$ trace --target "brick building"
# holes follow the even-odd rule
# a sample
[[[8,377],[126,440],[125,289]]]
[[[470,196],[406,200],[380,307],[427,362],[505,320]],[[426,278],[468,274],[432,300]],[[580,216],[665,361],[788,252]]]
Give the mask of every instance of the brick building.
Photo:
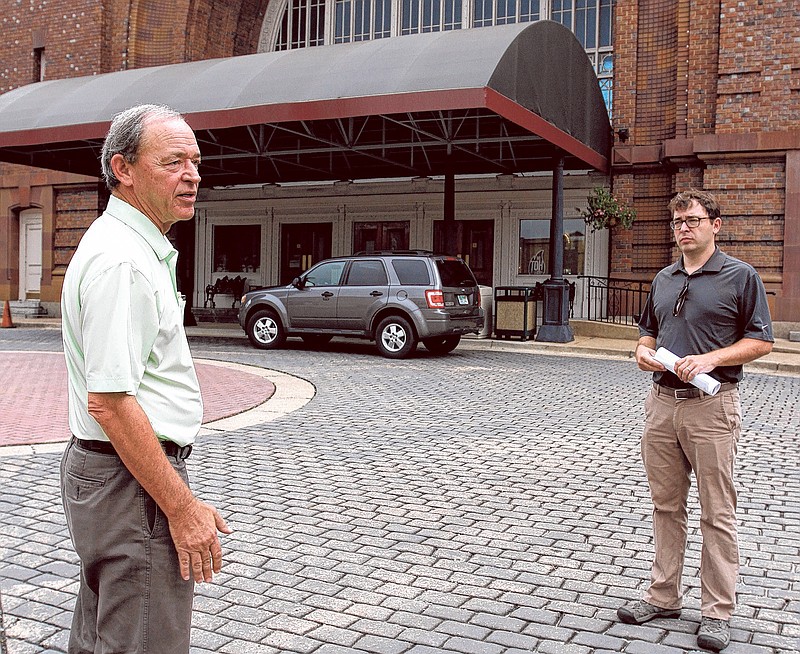
[[[99,2],[58,0],[45,3],[2,0],[2,34],[0,41],[0,94],[37,82],[201,60],[425,32],[550,18],[570,27],[584,45],[606,95],[614,137],[609,174],[586,170],[565,177],[565,239],[576,245],[565,276],[592,275],[647,280],[676,256],[664,209],[673,192],[691,185],[717,193],[725,214],[719,242],[726,251],[755,265],[766,283],[775,321],[800,322],[800,81],[800,7],[788,0],[655,0],[651,2],[617,1],[605,0],[582,3],[546,1],[526,3],[530,13],[508,15],[508,3],[486,1],[371,0],[366,20],[352,0],[261,0],[157,2],[153,0]],[[198,205],[198,220],[176,239],[181,243],[182,277],[199,307],[205,284],[227,269],[224,260],[260,258],[251,274],[254,285],[284,281],[293,231],[332,223],[326,254],[342,254],[368,244],[435,247],[442,181],[435,179],[206,189]],[[51,313],[56,311],[63,273],[77,241],[106,199],[94,177],[0,163],[0,298],[37,297]],[[484,284],[496,285],[530,284],[543,278],[537,262],[518,253],[548,238],[538,232],[549,219],[551,198],[548,178],[532,175],[458,177],[458,219],[465,219],[464,249],[486,238]],[[588,234],[577,213],[593,186],[608,186],[639,214],[632,229]],[[29,267],[26,249],[37,243],[37,217],[41,226],[41,257]],[[260,242],[245,254],[231,250],[246,237]],[[480,268],[477,251],[464,250],[474,268]]]

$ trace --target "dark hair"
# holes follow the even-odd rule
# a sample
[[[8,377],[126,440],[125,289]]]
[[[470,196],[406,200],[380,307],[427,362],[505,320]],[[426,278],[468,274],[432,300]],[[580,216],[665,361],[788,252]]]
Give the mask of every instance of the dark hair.
[[[705,209],[709,217],[712,221],[721,215],[719,204],[714,195],[705,191],[694,189],[678,193],[670,202],[668,206],[671,217],[677,209],[682,211],[687,209],[693,200]]]
[[[181,114],[167,106],[151,104],[142,104],[128,109],[116,115],[112,122],[102,147],[101,158],[102,175],[110,192],[120,183],[113,173],[111,166],[111,160],[115,154],[121,154],[126,162],[133,164],[137,159],[143,136],[145,123],[151,118],[171,118],[184,119]]]

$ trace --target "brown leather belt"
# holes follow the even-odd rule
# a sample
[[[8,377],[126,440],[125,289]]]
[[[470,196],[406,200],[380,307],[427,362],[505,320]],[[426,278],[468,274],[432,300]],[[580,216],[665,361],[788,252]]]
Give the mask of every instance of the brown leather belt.
[[[678,400],[693,399],[710,396],[709,394],[695,387],[687,388],[674,388],[654,383],[653,387],[659,395],[668,395]],[[738,383],[722,383],[718,392],[732,390],[738,388]]]
[[[110,442],[84,439],[79,439],[73,435],[72,442],[79,448],[88,451],[111,455],[118,456],[117,452]],[[192,445],[188,445],[182,447],[171,441],[165,441],[161,440],[160,444],[166,455],[172,457],[182,460],[188,459],[192,451]]]

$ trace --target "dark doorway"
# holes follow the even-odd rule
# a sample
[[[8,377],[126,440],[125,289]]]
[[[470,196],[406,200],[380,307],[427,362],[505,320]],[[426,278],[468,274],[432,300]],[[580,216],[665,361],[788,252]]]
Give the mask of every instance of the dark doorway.
[[[358,222],[354,224],[353,252],[364,252],[371,253],[381,250],[407,250],[409,246],[409,231],[410,225],[408,221],[394,221],[390,222]]]
[[[176,276],[178,291],[186,297],[186,303],[184,311],[184,324],[190,326],[196,325],[196,321],[192,312],[194,292],[195,248],[195,221],[177,221],[167,233],[167,237],[178,252]]]
[[[444,252],[444,221],[435,221],[434,226],[434,252],[455,255],[462,258],[472,270],[479,284],[492,287],[493,269],[494,220],[458,220],[453,224],[456,231],[456,242],[458,246],[458,252]]]
[[[282,226],[281,237],[281,261],[280,284],[289,284],[292,280],[307,270],[314,264],[331,256],[332,238],[332,223],[301,223],[299,224],[286,224]]]

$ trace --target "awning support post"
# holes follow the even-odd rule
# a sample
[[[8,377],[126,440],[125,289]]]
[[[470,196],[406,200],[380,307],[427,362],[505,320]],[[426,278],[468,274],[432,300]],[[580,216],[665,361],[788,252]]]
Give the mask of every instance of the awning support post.
[[[564,156],[560,153],[554,165],[553,176],[552,205],[552,215],[550,227],[549,259],[550,265],[550,278],[544,282],[544,299],[543,322],[536,335],[536,341],[564,343],[574,341],[574,334],[569,322],[569,284],[563,277],[564,246],[563,205],[563,182]]]
[[[444,180],[443,219],[443,238],[445,250],[444,254],[451,255],[458,255],[457,233],[455,211],[455,178],[450,154],[448,154]]]

